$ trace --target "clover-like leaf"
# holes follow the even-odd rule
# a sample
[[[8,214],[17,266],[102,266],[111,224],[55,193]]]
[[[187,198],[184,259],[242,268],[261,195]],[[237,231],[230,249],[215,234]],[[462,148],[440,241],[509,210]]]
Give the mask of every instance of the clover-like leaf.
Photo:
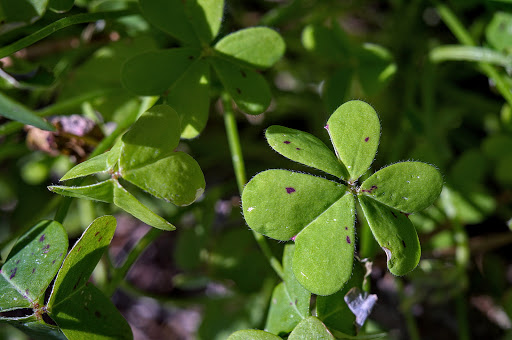
[[[114,185],[112,179],[86,186],[48,186],[48,189],[53,192],[65,196],[94,200],[109,203],[113,203],[113,191]]]
[[[167,200],[178,206],[183,206],[191,204],[203,194],[205,187],[205,181],[204,176],[197,162],[189,155],[183,152],[174,152],[169,156],[136,168],[127,170],[122,169],[121,173],[124,179],[132,183],[145,190],[156,197]]]
[[[67,337],[73,339],[85,338],[92,339],[132,339],[130,326],[111,302],[101,291],[88,282],[89,277],[106,249],[110,243],[116,229],[116,219],[111,216],[102,216],[93,221],[75,244],[66,258],[56,279],[48,304],[48,312]]]
[[[247,224],[255,231],[275,239],[286,241],[295,236],[334,204],[345,194],[346,186],[321,178],[305,174],[283,170],[267,170],[256,175],[246,186],[242,194],[242,208]]]
[[[306,289],[318,295],[329,295],[338,291],[350,278],[352,271],[352,265],[354,254],[355,233],[354,229],[355,215],[355,200],[351,193],[346,193],[343,197],[335,202],[308,224],[295,238],[296,247],[293,259],[293,270],[296,278]]]
[[[317,318],[313,316],[311,316],[301,321],[293,331],[288,338],[290,340],[308,340],[312,339],[321,340],[334,340],[335,338],[330,332],[324,324]]]
[[[0,312],[20,308],[28,308],[33,307],[37,304],[42,305],[46,289],[57,273],[67,251],[68,245],[67,233],[59,222],[46,220],[38,223],[19,239],[12,249],[0,272]]]
[[[199,45],[200,42],[192,24],[189,20],[189,16],[186,12],[186,9],[183,1],[179,0],[140,0],[139,3],[143,14],[150,23],[156,26],[163,31],[178,39],[184,43]]]
[[[266,130],[265,135],[270,146],[276,151],[282,155],[292,160],[311,167],[322,170],[330,174],[339,178],[346,178],[348,174],[343,166],[333,153],[321,140],[310,134],[302,131],[279,126],[271,126]]]
[[[26,317],[3,319],[7,322],[13,326],[21,330],[28,336],[32,339],[57,340],[68,340],[62,332],[58,327],[47,323],[38,316],[34,314]]]
[[[431,205],[439,196],[441,192],[443,184],[443,179],[441,173],[434,167],[428,164],[420,162],[399,162],[391,165],[379,170],[362,183],[360,190],[363,193],[386,205],[403,212],[410,213],[416,212],[424,209]]]
[[[123,143],[119,163],[121,173],[147,165],[165,157],[173,153],[179,142],[180,134],[180,123],[178,114],[170,106],[164,105],[158,105],[153,107],[144,113],[140,117],[131,128],[122,138]]]
[[[512,14],[505,12],[496,12],[493,17],[486,29],[486,38],[489,43],[495,48],[500,51],[508,50],[512,49],[512,35],[511,31],[512,27]]]
[[[389,207],[365,195],[360,195],[359,200],[365,216],[376,240],[386,253],[388,269],[395,275],[401,276],[409,272],[415,268],[419,262],[421,253],[420,245],[416,230],[407,216],[399,211]]]
[[[233,63],[218,57],[214,57],[209,59],[221,82],[227,91],[241,110],[249,114],[259,114],[265,111],[270,104],[271,98],[270,90],[266,81],[262,75],[251,69],[243,66],[236,65]]]
[[[292,331],[301,320],[309,316],[309,309],[311,293],[302,287],[296,279],[292,269],[292,262],[295,245],[291,244],[287,244],[284,249],[283,258],[284,282],[279,283],[274,289],[271,300],[271,304],[269,310],[265,330],[278,335],[282,333],[286,334]]]
[[[240,30],[223,37],[215,46],[215,50],[242,62],[261,69],[270,67],[276,63],[282,56],[285,50],[285,44],[281,36],[275,31],[266,27],[252,27]]]
[[[160,95],[163,93],[183,76],[187,69],[197,61],[201,52],[196,48],[173,48],[173,49],[150,51],[137,55],[127,60],[123,65],[121,72],[121,80],[123,85],[129,90],[139,95]]]
[[[249,339],[254,340],[282,340],[281,338],[271,333],[265,331],[252,329],[247,329],[249,330],[240,330],[230,335],[227,340],[245,340]]]
[[[104,172],[110,169],[107,162],[109,155],[108,153],[104,153],[78,164],[68,171],[59,181],[64,181],[75,178],[82,177],[100,172]]]
[[[111,149],[107,153],[106,165],[108,169],[112,169],[118,164],[122,149],[123,144],[121,139],[119,138]]]
[[[183,75],[170,89],[165,101],[167,105],[171,106],[179,114],[181,121],[181,138],[196,138],[206,125],[209,112],[209,98],[210,68],[208,63],[204,60],[200,60],[189,67]]]
[[[193,0],[191,1],[186,1],[185,9],[187,12],[196,33],[202,42],[206,44],[210,43],[217,35],[221,25],[224,6],[224,0]]]
[[[377,115],[374,109],[368,104],[364,102],[354,100],[341,105],[331,116],[328,121],[326,126],[338,156],[345,166],[350,176],[347,180],[351,183],[355,181],[368,170],[375,157],[380,137],[380,123]]]
[[[156,228],[164,230],[175,230],[176,228],[170,223],[158,215],[153,212],[139,201],[116,181],[114,185],[113,192],[114,195],[113,200],[114,204],[127,212],[138,219],[147,224]]]

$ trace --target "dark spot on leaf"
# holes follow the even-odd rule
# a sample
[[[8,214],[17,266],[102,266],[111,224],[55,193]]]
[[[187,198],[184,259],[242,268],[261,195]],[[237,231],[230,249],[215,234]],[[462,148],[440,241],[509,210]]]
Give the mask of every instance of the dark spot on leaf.
[[[246,78],[247,77],[246,73],[242,70],[240,70],[242,77]]]
[[[369,141],[369,137],[366,137],[365,140],[365,142],[368,142]]]
[[[301,150],[301,149],[297,147],[296,150]]]
[[[102,238],[102,235],[98,240],[98,242],[100,242]]]
[[[15,269],[11,269],[11,273],[10,277],[11,281],[15,276],[17,271],[17,267],[13,268]]]
[[[404,248],[406,247],[406,245],[403,239],[402,241],[401,241]]]
[[[42,234],[40,238],[39,237],[39,242],[43,242],[45,239],[45,234]]]
[[[282,143],[286,144],[290,144],[292,142],[288,141],[285,141]]]
[[[98,318],[101,318],[101,313],[99,311],[95,311],[94,315]]]
[[[16,262],[16,264],[19,264],[20,260],[18,259]]]
[[[33,268],[32,270],[32,274],[34,274],[36,270],[36,268]]]
[[[52,264],[55,264],[56,260],[54,260],[53,259]]]
[[[391,213],[396,219],[397,217],[395,213],[391,211]]]
[[[28,296],[29,293],[29,289],[26,289],[25,291],[25,295]]]
[[[81,276],[80,276],[77,281],[73,287],[73,290],[75,290],[80,282],[81,280]]]
[[[350,237],[348,236],[346,236],[346,241],[349,245],[351,242]]]
[[[60,257],[64,254],[62,253],[60,253],[59,256]]]
[[[240,94],[241,94],[241,92],[240,88],[236,88],[237,93]]]
[[[348,230],[348,227],[346,225],[345,230]]]
[[[372,190],[376,190],[378,187],[375,185],[371,185],[373,186],[369,189],[364,189],[360,190],[363,192],[367,192],[371,194],[374,191]]]
[[[188,58],[189,60],[193,60],[196,58],[193,56],[189,56]]]
[[[43,253],[47,253],[49,252],[50,244],[45,245],[42,249],[43,251]]]
[[[294,188],[290,187],[286,187],[286,190],[288,194],[290,194],[296,191]]]
[[[100,231],[96,232],[94,236],[96,237],[99,233],[99,232]]]
[[[289,305],[293,305],[292,301],[291,303],[290,301]]]
[[[399,212],[408,218],[410,214],[410,213]]]
[[[79,251],[83,248],[80,246],[77,251],[77,252],[81,252]]]

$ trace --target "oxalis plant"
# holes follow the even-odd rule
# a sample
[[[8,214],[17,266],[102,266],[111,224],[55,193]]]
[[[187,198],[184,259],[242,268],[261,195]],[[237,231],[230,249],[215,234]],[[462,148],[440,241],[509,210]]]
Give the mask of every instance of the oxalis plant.
[[[293,329],[289,339],[304,339],[315,334],[322,334],[326,339],[335,337],[323,326],[321,321],[309,313],[309,292],[321,296],[326,296],[339,292],[352,276],[355,245],[355,222],[357,206],[361,207],[362,216],[358,217],[367,221],[375,238],[387,255],[387,266],[392,274],[400,276],[412,271],[419,263],[421,251],[417,233],[407,215],[428,208],[440,194],[444,180],[434,165],[413,161],[400,162],[387,166],[371,175],[359,184],[358,180],[367,172],[376,155],[381,131],[379,119],[374,109],[363,101],[350,101],[340,106],[330,117],[325,128],[328,132],[334,148],[334,153],[316,137],[305,132],[280,126],[270,126],[265,135],[270,146],[280,154],[292,160],[323,171],[333,178],[329,179],[287,170],[273,169],[259,173],[245,186],[242,196],[242,206],[245,219],[251,229],[276,240],[291,241],[295,244],[293,255],[285,253],[288,263],[283,266],[293,273],[293,279],[285,274],[285,286],[281,287],[288,296],[295,296],[300,287],[290,288],[290,280],[296,280],[304,290],[298,294],[307,299],[289,299],[297,312],[297,318],[292,320],[284,318],[282,330]],[[255,339],[273,339],[278,337],[263,331],[252,330],[235,332],[230,339],[241,339],[251,337]],[[273,298],[279,295],[275,289]]]

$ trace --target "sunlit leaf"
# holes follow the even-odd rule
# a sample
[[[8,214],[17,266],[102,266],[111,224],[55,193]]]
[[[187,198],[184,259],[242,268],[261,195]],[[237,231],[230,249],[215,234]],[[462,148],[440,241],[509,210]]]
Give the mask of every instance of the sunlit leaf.
[[[109,203],[113,203],[113,180],[111,179],[105,181],[85,186],[78,186],[74,187],[70,186],[49,186],[48,189],[53,192],[64,196],[94,200]]]
[[[257,330],[252,329],[248,330],[241,330],[234,333],[229,336],[227,340],[247,340],[249,339],[254,340],[282,340],[281,338],[271,333],[266,332],[261,330]]]
[[[313,316],[311,316],[301,321],[293,331],[288,338],[288,340],[308,340],[312,339],[321,340],[334,340],[335,338],[330,332],[324,324],[317,318]]]
[[[495,48],[500,51],[510,51],[512,48],[512,14],[505,12],[495,12],[491,21],[487,27],[485,32],[487,41]]]
[[[109,168],[107,164],[108,153],[104,153],[78,164],[68,171],[59,181],[63,181],[75,178],[89,175],[100,172],[106,172]]]
[[[192,0],[186,2],[185,9],[189,15],[190,20],[197,35],[204,44],[209,44],[217,35],[221,25],[224,6],[224,0]]]

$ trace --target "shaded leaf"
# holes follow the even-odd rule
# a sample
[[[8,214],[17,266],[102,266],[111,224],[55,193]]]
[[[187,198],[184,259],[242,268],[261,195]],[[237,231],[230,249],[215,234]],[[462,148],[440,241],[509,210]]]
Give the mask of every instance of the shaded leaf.
[[[147,224],[156,228],[164,230],[175,230],[176,228],[170,223],[158,215],[153,212],[139,201],[125,189],[116,181],[114,188],[114,195],[113,200],[115,205],[119,207],[138,219]]]
[[[147,163],[136,168],[126,170],[121,167],[121,174],[124,179],[134,184],[155,196],[171,202],[176,205],[181,206],[189,205],[199,198],[203,194],[205,187],[205,180],[201,169],[196,161],[189,155],[183,152],[174,152],[169,156],[151,163]]]
[[[440,202],[445,212],[451,219],[455,219],[465,224],[476,224],[481,222],[496,209],[496,202],[493,196],[481,189],[462,193],[452,188],[445,186],[440,196]]]
[[[77,293],[87,282],[98,262],[110,243],[116,228],[116,219],[112,216],[103,216],[94,220],[83,233],[80,238],[74,245],[67,256],[56,278],[48,304],[49,311],[57,310],[59,305],[64,300],[72,295]]]
[[[204,44],[209,44],[217,35],[221,25],[224,6],[224,0],[194,0],[186,2],[186,10],[197,35]]]
[[[382,89],[391,79],[396,72],[397,67],[390,52],[383,47],[375,44],[365,43],[362,46],[358,54],[359,67],[358,68],[358,74],[361,85],[364,91],[367,95],[373,95]]]
[[[193,48],[174,48],[170,49],[144,52],[129,59],[123,64],[121,71],[121,82],[127,89],[139,95],[149,96],[150,95],[160,95],[163,93],[183,76],[187,69],[199,58],[200,50]]]
[[[406,274],[415,268],[419,262],[421,254],[420,246],[416,230],[406,215],[379,202],[365,195],[360,195],[358,198],[369,225],[376,240],[386,253],[388,268],[392,274],[399,276]]]
[[[345,99],[349,93],[354,73],[353,69],[350,67],[342,67],[332,74],[326,81],[324,86],[323,95],[324,100],[327,107],[328,112],[334,112],[339,106],[345,102]]]
[[[286,241],[295,236],[344,195],[346,189],[344,185],[309,175],[285,170],[268,170],[258,174],[246,185],[242,194],[242,207],[245,219],[250,228],[271,238]]]
[[[97,156],[78,164],[68,171],[59,181],[64,181],[75,178],[89,175],[110,170],[107,164],[107,160],[110,154],[104,153]]]
[[[225,88],[237,105],[239,109],[249,114],[259,114],[264,112],[270,104],[271,98],[270,90],[266,81],[262,75],[249,68],[243,67],[217,57],[214,57],[209,59],[219,78]]]
[[[90,185],[73,187],[69,186],[48,186],[48,189],[53,192],[64,196],[94,200],[109,203],[113,203],[113,179],[108,180]]]
[[[354,225],[355,219],[355,201],[351,193],[346,193],[343,197],[331,205],[307,225],[295,238],[296,247],[293,259],[293,271],[300,284],[313,293],[319,295],[330,295],[340,290],[349,279],[352,273],[352,264],[354,255],[355,235]]]
[[[360,192],[371,197],[380,202],[395,209],[408,213],[416,212],[424,209],[431,205],[439,196],[441,192],[443,184],[443,179],[441,173],[434,167],[428,164],[420,162],[399,162],[391,165],[379,170],[362,183],[360,188]]]
[[[356,180],[367,171],[374,159],[380,139],[380,123],[377,115],[374,109],[368,104],[364,102],[353,100],[342,105],[332,114],[327,123],[327,128],[333,144],[337,152],[338,156],[347,169],[350,175],[347,179],[351,182]]]
[[[334,340],[334,337],[320,320],[313,316],[311,316],[301,321],[293,331],[288,338],[290,340],[308,340],[312,339],[321,340]]]
[[[210,76],[209,72],[210,68],[209,64],[205,61],[199,61],[189,67],[182,77],[173,85],[165,99],[166,104],[170,105],[179,114],[181,121],[181,138],[195,138],[201,133],[205,126],[208,118],[210,102],[210,95],[209,90]]]
[[[184,43],[198,46],[200,44],[199,40],[191,23],[189,20],[189,16],[185,9],[184,2],[180,0],[140,0],[139,2],[143,15],[150,23]]]
[[[508,50],[509,52],[512,48],[512,14],[504,12],[495,12],[491,21],[487,27],[485,33],[487,41],[495,48],[500,51]]]
[[[275,125],[270,127],[266,130],[265,135],[270,146],[276,151],[282,155],[294,161],[322,170],[339,178],[347,177],[346,170],[333,153],[321,140],[310,134],[302,131]]]
[[[55,127],[37,115],[32,111],[0,92],[0,111],[1,115],[5,117],[22,123],[27,125],[31,125],[43,130],[55,131]]]
[[[299,284],[293,273],[292,266],[292,262],[295,245],[288,243],[285,247],[283,256],[284,282],[279,283],[274,289],[271,300],[265,330],[277,335],[290,333],[302,319],[309,316],[309,309],[311,294]]]
[[[49,0],[49,6],[51,10],[58,12],[66,12],[70,10],[73,6],[74,4],[74,0]]]
[[[273,334],[260,330],[251,329],[249,330],[241,330],[234,333],[229,336],[227,340],[249,340],[247,339],[256,340],[281,340],[281,338]]]
[[[275,31],[266,27],[252,27],[240,30],[223,37],[215,46],[215,50],[223,54],[234,58],[238,61],[248,64],[256,68],[264,69],[272,66],[283,56],[285,49],[285,44],[281,36]]]
[[[331,29],[319,24],[309,24],[302,30],[302,44],[306,50],[314,53],[320,57],[338,61],[342,58],[346,59],[348,52],[348,46],[345,45]]]
[[[1,269],[0,282],[0,311],[11,310],[17,308],[28,308],[36,304],[42,305],[45,291],[59,269],[68,247],[68,240],[66,232],[59,222],[46,220],[38,223],[19,239],[14,246]]]
[[[21,330],[28,336],[34,339],[57,340],[67,340],[67,339],[58,327],[48,324],[39,318],[35,315],[31,315],[31,316],[23,318],[19,318],[13,319],[6,321],[13,326]]]
[[[144,166],[163,158],[173,153],[179,142],[180,134],[180,124],[178,114],[169,105],[157,105],[144,112],[141,116],[132,126],[128,132],[123,135],[122,140],[123,144],[119,161],[119,165],[121,173]]]

